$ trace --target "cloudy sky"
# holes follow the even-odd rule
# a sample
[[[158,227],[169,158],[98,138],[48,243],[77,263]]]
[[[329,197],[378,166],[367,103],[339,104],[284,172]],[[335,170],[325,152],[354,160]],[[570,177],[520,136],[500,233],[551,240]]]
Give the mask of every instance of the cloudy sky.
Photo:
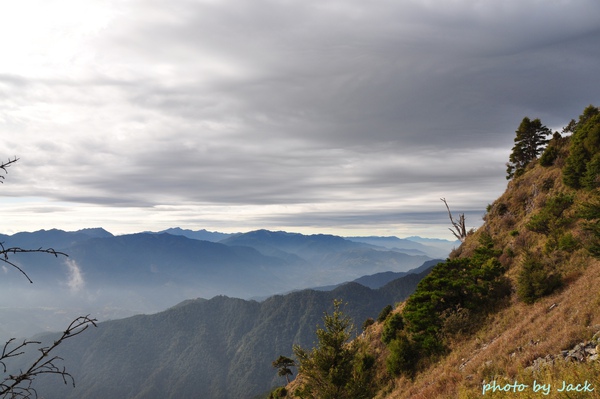
[[[429,0],[345,1],[309,0],[19,0],[0,5],[0,157],[18,157],[0,188],[0,233],[54,228],[69,230],[101,226],[116,234],[175,227],[233,232],[264,228],[299,232],[350,235],[414,235],[451,238],[442,196],[456,213],[466,212],[468,226],[479,226],[484,209],[506,188],[505,167],[517,127],[523,117],[539,118],[549,127],[558,131],[590,104],[600,105],[600,3],[596,0],[551,1],[529,0]]]

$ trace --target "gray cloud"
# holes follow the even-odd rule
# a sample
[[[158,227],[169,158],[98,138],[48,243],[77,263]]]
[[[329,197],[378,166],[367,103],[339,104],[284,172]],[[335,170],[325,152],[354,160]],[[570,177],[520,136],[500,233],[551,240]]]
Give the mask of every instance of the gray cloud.
[[[587,105],[599,102],[597,78],[600,3],[588,0],[542,4],[535,0],[486,3],[464,0],[442,3],[430,1],[397,1],[366,4],[360,1],[281,2],[272,0],[228,1],[144,0],[113,5],[85,28],[61,27],[67,36],[81,40],[24,68],[0,67],[0,130],[6,138],[0,148],[7,157],[16,154],[23,159],[10,175],[14,182],[2,187],[6,196],[50,198],[55,201],[156,211],[160,207],[234,206],[232,213],[243,207],[298,206],[286,218],[284,213],[272,216],[285,225],[318,224],[318,220],[342,227],[351,220],[384,225],[394,214],[439,212],[441,194],[466,211],[481,209],[504,189],[504,167],[516,129],[523,116],[540,117],[545,124],[558,130]],[[266,210],[239,214],[239,225],[269,223]],[[311,213],[304,208],[312,204],[326,208]],[[184,220],[179,212],[173,222],[192,223],[193,217]],[[384,217],[375,212],[381,203]]]

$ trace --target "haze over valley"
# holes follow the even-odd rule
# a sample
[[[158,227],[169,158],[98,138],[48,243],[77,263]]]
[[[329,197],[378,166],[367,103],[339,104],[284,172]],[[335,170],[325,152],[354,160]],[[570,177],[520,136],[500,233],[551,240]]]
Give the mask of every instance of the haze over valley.
[[[409,271],[431,263],[435,259],[444,259],[456,243],[445,240],[402,239],[395,237],[343,237],[319,234],[313,235],[263,230],[234,234],[176,229],[159,232],[147,232],[116,236],[101,228],[70,232],[54,229],[0,236],[5,248],[16,247],[27,249],[50,248],[68,255],[53,256],[45,253],[28,253],[11,255],[11,260],[21,267],[32,280],[31,285],[17,269],[3,266],[3,278],[0,282],[2,299],[0,315],[5,321],[0,330],[0,337],[28,336],[39,331],[58,331],[78,314],[91,314],[100,320],[116,319],[140,313],[155,313],[192,298],[211,298],[220,294],[235,298],[263,300],[272,295],[308,288],[330,290],[342,283],[362,278],[362,285],[377,288]],[[376,275],[368,279],[364,276]]]

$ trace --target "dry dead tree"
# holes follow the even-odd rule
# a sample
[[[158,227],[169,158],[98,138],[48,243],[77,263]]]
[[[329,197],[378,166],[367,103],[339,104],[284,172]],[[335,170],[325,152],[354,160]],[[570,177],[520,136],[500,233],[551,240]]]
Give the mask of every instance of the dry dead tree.
[[[453,234],[456,238],[462,242],[464,242],[467,236],[467,232],[465,224],[465,217],[464,213],[460,214],[458,222],[454,220],[449,207],[447,203],[445,198],[441,198],[441,200],[445,205],[448,211],[448,214],[453,228],[448,228]]]

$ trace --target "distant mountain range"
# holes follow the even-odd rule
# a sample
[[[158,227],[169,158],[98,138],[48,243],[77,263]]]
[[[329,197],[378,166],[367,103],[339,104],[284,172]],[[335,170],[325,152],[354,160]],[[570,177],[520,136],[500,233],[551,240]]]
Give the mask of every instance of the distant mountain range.
[[[17,247],[33,249],[50,247],[68,254],[68,258],[35,253],[11,255],[11,259],[27,272],[35,284],[29,284],[17,270],[3,265],[4,278],[0,282],[2,305],[0,316],[11,313],[13,308],[38,309],[34,315],[24,318],[31,321],[19,329],[19,323],[5,323],[0,332],[0,336],[27,334],[37,319],[41,329],[49,330],[63,327],[50,320],[43,320],[39,307],[95,314],[112,319],[134,314],[157,312],[186,299],[219,295],[242,298],[267,297],[274,294],[312,287],[333,286],[368,275],[388,272],[403,273],[420,266],[440,254],[440,248],[413,242],[412,255],[380,244],[396,243],[394,238],[346,238],[330,235],[311,235],[263,230],[234,234],[176,229],[155,233],[150,232],[116,236],[101,228],[69,232],[54,229],[0,236],[0,240],[6,248]],[[401,240],[403,246],[408,246],[407,240]]]
[[[158,314],[134,316],[126,319],[104,322],[62,345],[56,354],[66,359],[64,363],[76,380],[77,388],[58,383],[54,375],[36,380],[35,386],[47,399],[68,399],[72,398],[103,399],[205,398],[218,399],[250,399],[283,382],[270,363],[280,355],[291,356],[294,343],[310,348],[316,340],[315,331],[325,311],[331,311],[333,299],[341,299],[346,303],[345,312],[352,317],[358,329],[369,316],[375,318],[386,305],[396,303],[406,298],[431,268],[427,268],[418,274],[409,274],[394,280],[375,290],[356,283],[348,283],[329,291],[304,290],[284,295],[273,296],[262,302],[250,301],[219,296],[206,300],[189,300]],[[44,341],[56,339],[53,334],[35,338]]]

